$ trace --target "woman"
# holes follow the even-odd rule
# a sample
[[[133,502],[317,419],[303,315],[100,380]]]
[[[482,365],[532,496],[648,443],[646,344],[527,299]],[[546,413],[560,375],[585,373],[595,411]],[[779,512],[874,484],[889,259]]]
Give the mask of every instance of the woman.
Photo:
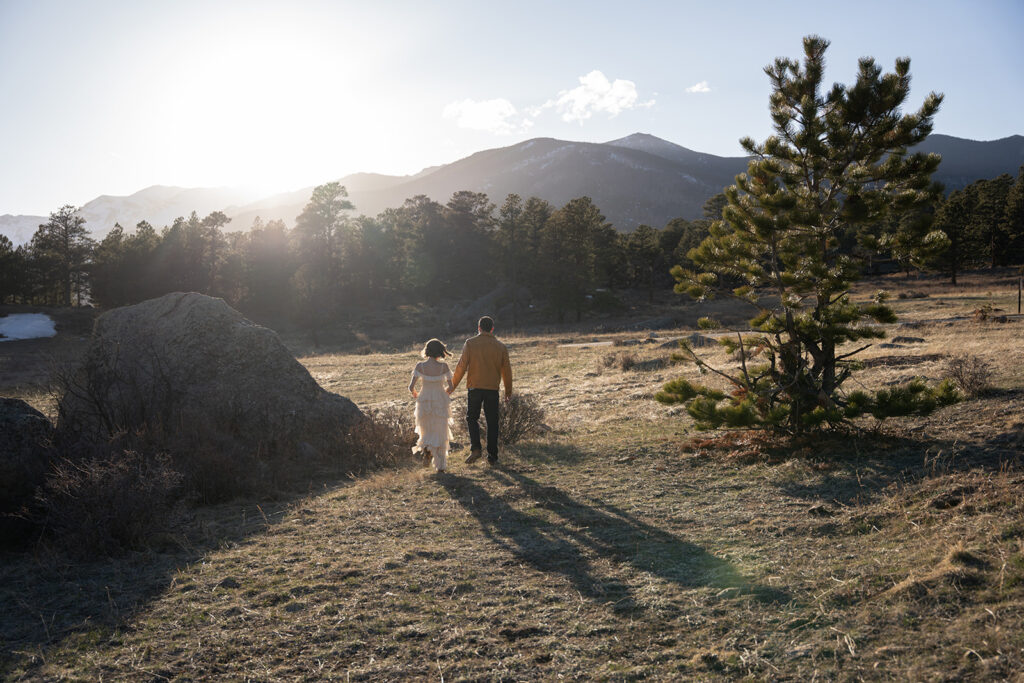
[[[426,344],[422,353],[425,360],[417,364],[413,371],[409,389],[415,401],[415,430],[419,438],[413,452],[423,454],[424,458],[432,456],[433,468],[438,472],[446,472],[446,458],[452,434],[450,430],[451,422],[450,392],[453,390],[451,370],[443,358],[451,355],[439,339],[431,339]],[[418,379],[422,382],[422,388],[418,393],[415,387]]]

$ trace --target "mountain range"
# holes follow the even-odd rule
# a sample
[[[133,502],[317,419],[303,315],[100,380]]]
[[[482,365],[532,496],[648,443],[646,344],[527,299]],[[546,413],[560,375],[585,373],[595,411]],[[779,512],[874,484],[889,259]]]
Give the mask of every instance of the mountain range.
[[[723,157],[697,152],[648,134],[639,133],[605,143],[574,142],[540,137],[509,146],[482,151],[449,164],[428,168],[415,175],[401,177],[361,172],[338,179],[347,189],[358,214],[375,215],[387,208],[399,207],[408,198],[423,194],[443,204],[459,189],[483,192],[499,205],[510,192],[526,198],[535,195],[559,207],[574,197],[589,196],[614,226],[626,232],[643,223],[660,228],[675,217],[700,218],[703,203],[746,169],[747,157]],[[313,187],[262,197],[237,189],[150,187],[126,197],[101,196],[85,204],[79,211],[96,239],[101,238],[118,222],[127,229],[144,220],[159,228],[195,211],[202,216],[219,209],[233,219],[228,229],[248,230],[257,216],[265,221],[280,219],[290,226],[309,199]],[[1016,135],[993,141],[976,141],[933,133],[918,149],[943,155],[943,160],[934,178],[953,191],[979,179],[1017,173],[1024,162],[1024,136]],[[27,242],[46,217],[4,215],[0,217],[0,232],[17,244]]]

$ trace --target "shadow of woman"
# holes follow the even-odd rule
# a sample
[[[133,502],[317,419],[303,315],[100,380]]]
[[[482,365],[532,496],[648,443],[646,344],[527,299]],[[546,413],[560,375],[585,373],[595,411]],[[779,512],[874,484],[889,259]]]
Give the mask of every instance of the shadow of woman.
[[[516,508],[502,497],[497,497],[472,479],[451,475],[443,480],[443,484],[455,500],[477,519],[484,534],[494,542],[539,571],[563,575],[582,596],[612,604],[616,611],[641,610],[629,585],[614,577],[601,577],[593,565],[594,559],[601,558],[624,564],[687,588],[708,587],[735,590],[735,594],[747,594],[762,602],[785,602],[789,599],[783,592],[750,583],[728,562],[714,556],[699,546],[642,522],[612,506],[595,507],[575,500],[556,487],[543,485],[519,473],[491,470],[494,480],[518,490],[511,497],[529,498],[531,508],[538,508],[549,514],[538,515]]]

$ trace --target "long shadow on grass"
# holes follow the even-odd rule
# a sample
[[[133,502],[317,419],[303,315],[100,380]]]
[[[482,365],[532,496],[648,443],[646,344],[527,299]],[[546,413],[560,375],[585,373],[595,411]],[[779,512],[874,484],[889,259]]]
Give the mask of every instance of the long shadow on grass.
[[[699,546],[636,519],[612,506],[597,507],[580,502],[556,487],[541,484],[519,473],[492,471],[492,476],[501,483],[519,488],[531,502],[530,508],[542,510],[542,515],[518,509],[471,479],[458,476],[447,476],[442,482],[453,498],[477,518],[485,536],[510,552],[519,560],[543,572],[563,575],[582,596],[612,604],[616,612],[644,609],[635,600],[630,586],[616,578],[601,576],[593,565],[594,561],[604,559],[635,568],[688,588],[708,587],[735,590],[739,594],[748,594],[763,602],[785,602],[789,598],[781,592],[749,582],[727,561],[715,557]]]
[[[130,553],[120,557],[77,562],[43,552],[0,552],[0,679],[5,680],[19,669],[30,670],[44,661],[46,648],[65,642],[78,642],[82,648],[93,647],[105,641],[136,612],[162,593],[175,590],[188,591],[230,590],[239,586],[219,583],[228,576],[212,577],[209,585],[174,582],[176,574],[224,544],[243,543],[251,536],[260,534],[284,519],[292,498],[287,497],[272,502],[224,505],[229,512],[210,515],[220,519],[215,529],[200,523],[190,538],[168,539],[164,550]],[[239,518],[230,522],[223,518],[236,512]]]
[[[860,438],[853,453],[848,444],[831,448],[825,443],[816,455],[826,460],[831,469],[809,478],[778,481],[775,486],[788,495],[814,501],[822,500],[847,505],[868,503],[881,496],[889,485],[896,482],[908,483],[939,475],[974,470],[994,472],[1024,465],[1024,440],[1017,429],[994,431],[992,436],[982,442],[968,443],[937,439],[896,437],[870,435]]]

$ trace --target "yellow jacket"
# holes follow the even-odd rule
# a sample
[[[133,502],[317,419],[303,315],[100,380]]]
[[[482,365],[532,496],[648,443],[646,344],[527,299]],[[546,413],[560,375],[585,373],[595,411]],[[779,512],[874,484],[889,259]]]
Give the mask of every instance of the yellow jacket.
[[[481,332],[477,335],[467,340],[458,363],[454,371],[452,381],[453,387],[457,387],[465,375],[468,389],[481,389],[498,390],[500,381],[504,383],[506,397],[512,395],[512,370],[506,346],[495,338],[492,333]]]

